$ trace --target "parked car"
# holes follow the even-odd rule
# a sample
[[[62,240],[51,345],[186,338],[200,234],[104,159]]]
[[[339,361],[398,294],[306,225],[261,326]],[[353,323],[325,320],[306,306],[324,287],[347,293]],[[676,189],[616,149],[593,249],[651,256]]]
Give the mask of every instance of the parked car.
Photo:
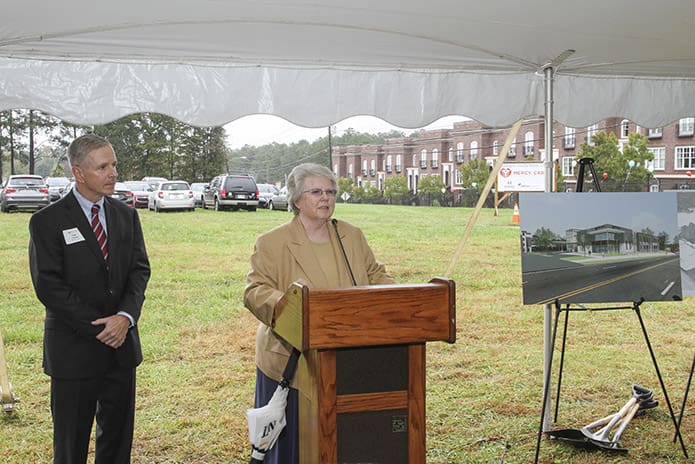
[[[114,194],[110,195],[113,198],[119,199],[129,206],[134,207],[134,194],[125,183],[121,182],[116,182],[115,187]]]
[[[272,198],[272,196],[278,193],[278,188],[273,184],[264,184],[262,183],[257,185],[259,193],[258,199],[259,201],[259,207],[268,208],[270,199]]]
[[[275,210],[280,210],[291,211],[291,206],[289,205],[287,187],[285,186],[280,189],[277,194],[273,195],[269,201],[268,209]]]
[[[61,198],[62,198],[68,194],[74,187],[75,186],[75,182],[74,181],[70,181],[62,190],[60,196],[61,194]]]
[[[124,183],[132,192],[134,196],[134,206],[147,208],[149,201],[149,196],[153,190],[147,182],[141,181],[125,181]]]
[[[152,193],[149,200],[148,209],[158,212],[165,210],[185,210],[194,211],[195,207],[194,195],[188,183],[184,181],[165,181],[159,183],[158,186]]]
[[[48,205],[50,201],[48,188],[41,176],[35,175],[11,175],[6,182],[0,194],[0,210],[3,212],[9,212],[12,210],[38,210]]]
[[[259,203],[258,198],[259,193],[258,188],[252,176],[244,174],[223,174],[215,177],[204,191],[204,208],[212,207],[216,210],[231,209],[233,210],[244,209],[255,212]]]
[[[161,182],[169,180],[163,177],[151,177],[147,176],[140,179],[144,182],[147,182],[153,190],[156,189],[157,185]]]
[[[55,201],[61,198],[63,189],[71,182],[67,177],[46,177],[45,182],[48,188],[49,194],[49,198],[51,202]]]
[[[194,195],[195,205],[197,207],[203,207],[204,203],[204,191],[207,184],[203,182],[195,182],[190,184],[191,189]]]

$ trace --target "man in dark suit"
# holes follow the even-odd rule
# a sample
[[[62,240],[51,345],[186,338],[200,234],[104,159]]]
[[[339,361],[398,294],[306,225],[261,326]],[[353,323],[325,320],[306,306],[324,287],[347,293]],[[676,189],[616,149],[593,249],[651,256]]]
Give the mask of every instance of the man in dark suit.
[[[34,214],[30,221],[30,269],[36,295],[46,308],[43,371],[51,377],[51,408],[54,432],[54,464],[78,464],[86,462],[92,426],[96,418],[95,464],[129,464],[133,434],[135,395],[135,369],[142,360],[138,323],[150,274],[150,268],[137,211],[110,196],[114,191],[117,174],[115,152],[108,141],[92,133],[75,139],[67,150],[75,183],[74,189],[62,199]]]

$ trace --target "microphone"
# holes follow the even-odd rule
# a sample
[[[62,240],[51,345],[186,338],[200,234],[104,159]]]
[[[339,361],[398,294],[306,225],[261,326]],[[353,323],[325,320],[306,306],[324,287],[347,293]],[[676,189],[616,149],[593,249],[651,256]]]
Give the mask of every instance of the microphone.
[[[339,222],[334,217],[331,221],[335,230],[336,236],[339,244],[346,264],[352,280],[354,286],[358,286],[352,270],[342,241],[338,230],[337,223]]]

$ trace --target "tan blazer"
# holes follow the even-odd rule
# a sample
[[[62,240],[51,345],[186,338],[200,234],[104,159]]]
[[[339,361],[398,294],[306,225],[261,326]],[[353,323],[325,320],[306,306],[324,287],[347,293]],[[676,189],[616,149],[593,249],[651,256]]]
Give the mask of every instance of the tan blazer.
[[[345,288],[353,285],[350,275],[332,224],[327,225],[332,229],[330,235],[333,252],[339,268],[339,282],[331,282],[321,269],[319,262],[313,252],[301,221],[296,215],[293,220],[274,229],[258,237],[251,258],[251,268],[247,276],[247,283],[244,294],[244,304],[261,322],[258,328],[256,340],[256,364],[265,375],[279,381],[291,350],[291,346],[275,334],[270,327],[274,317],[274,308],[289,286],[301,278],[314,288]],[[387,274],[383,265],[376,261],[363,233],[360,229],[343,221],[337,221],[338,230],[357,284],[362,285],[385,284],[394,283],[393,278]]]

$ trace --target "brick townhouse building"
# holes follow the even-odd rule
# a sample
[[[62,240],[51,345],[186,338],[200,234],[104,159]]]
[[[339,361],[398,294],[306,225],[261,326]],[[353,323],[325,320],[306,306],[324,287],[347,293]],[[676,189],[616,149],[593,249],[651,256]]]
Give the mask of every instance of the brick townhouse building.
[[[383,144],[350,145],[333,147],[332,154],[333,172],[339,177],[352,178],[354,186],[370,183],[382,191],[386,177],[403,174],[406,178],[409,190],[417,194],[418,179],[430,175],[439,175],[447,187],[454,191],[461,188],[460,168],[471,160],[482,159],[492,164],[505,142],[509,129],[492,128],[472,120],[454,123],[452,128],[421,132],[412,137],[386,139]],[[575,160],[583,141],[590,143],[593,136],[600,131],[615,133],[620,146],[627,142],[629,133],[638,132],[648,137],[648,148],[655,156],[649,167],[653,176],[643,190],[661,191],[679,189],[695,189],[695,178],[690,176],[695,169],[695,118],[687,117],[660,128],[650,129],[641,127],[628,120],[617,118],[606,119],[588,127],[573,128],[557,123],[553,125],[553,159],[564,176],[566,189],[573,190],[576,183]],[[507,155],[507,162],[545,161],[544,122],[542,117],[526,119]]]

